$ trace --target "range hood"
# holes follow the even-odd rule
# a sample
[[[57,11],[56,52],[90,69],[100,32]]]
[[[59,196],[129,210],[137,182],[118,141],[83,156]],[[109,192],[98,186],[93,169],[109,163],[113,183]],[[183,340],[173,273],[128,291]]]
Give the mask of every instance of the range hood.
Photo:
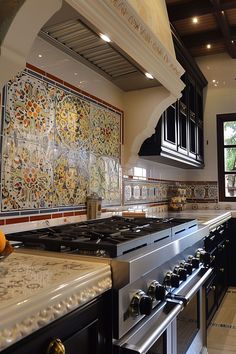
[[[124,145],[122,153],[123,167],[130,168],[138,158],[138,152],[144,140],[153,134],[158,121],[163,111],[180,97],[184,86],[180,78],[183,74],[184,70],[176,59],[171,34],[165,1],[161,0],[110,0],[67,0],[68,4],[75,9],[80,16],[81,22],[93,30],[95,34],[103,33],[109,36],[112,41],[110,47],[123,57],[124,61],[116,55],[112,56],[112,52],[100,43],[101,47],[96,56],[92,49],[89,53],[91,62],[108,75],[112,81],[125,91],[130,91],[124,94],[125,106],[124,129]],[[146,71],[154,77],[154,81],[148,79],[143,75]],[[142,78],[137,84],[138,73]],[[114,63],[119,63],[120,67],[116,68]],[[101,58],[101,54],[105,54],[105,58]],[[103,66],[96,65],[102,62]]]

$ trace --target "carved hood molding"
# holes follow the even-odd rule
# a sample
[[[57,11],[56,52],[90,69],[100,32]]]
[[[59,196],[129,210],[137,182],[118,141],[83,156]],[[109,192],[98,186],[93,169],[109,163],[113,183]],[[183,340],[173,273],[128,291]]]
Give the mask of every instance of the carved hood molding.
[[[74,8],[90,23],[109,36],[116,45],[148,72],[152,74],[160,83],[159,87],[142,90],[124,94],[125,98],[125,106],[124,129],[125,135],[122,161],[125,167],[129,167],[134,164],[138,156],[139,149],[143,141],[148,137],[153,134],[158,120],[162,113],[169,105],[177,100],[181,95],[184,85],[180,78],[183,74],[184,70],[175,57],[166,47],[148,25],[144,21],[133,6],[131,6],[132,2],[121,0],[65,0]],[[130,97],[139,101],[139,112],[143,110],[142,117],[137,114],[134,99],[129,100]],[[165,28],[169,31],[169,38],[171,38],[171,32],[168,20],[166,16]],[[164,0],[159,0],[162,7],[166,10]],[[152,98],[150,102],[148,91],[149,89]],[[141,6],[147,6],[142,3],[137,2]],[[148,105],[148,109],[141,109],[146,106]],[[163,17],[159,20],[163,22]]]

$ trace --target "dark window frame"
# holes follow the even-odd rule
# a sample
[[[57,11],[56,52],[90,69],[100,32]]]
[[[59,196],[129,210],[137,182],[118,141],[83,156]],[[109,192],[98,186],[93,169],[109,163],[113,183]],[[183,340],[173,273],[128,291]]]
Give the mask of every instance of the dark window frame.
[[[225,175],[232,174],[236,174],[235,172],[231,172],[225,171],[224,165],[224,149],[226,146],[229,147],[235,147],[236,149],[236,144],[234,145],[224,145],[224,132],[223,128],[224,122],[231,121],[236,121],[236,113],[231,113],[227,114],[220,114],[216,115],[217,121],[217,145],[218,167],[218,181],[219,197],[219,201],[221,201],[236,202],[236,197],[232,197],[228,196],[225,195]]]

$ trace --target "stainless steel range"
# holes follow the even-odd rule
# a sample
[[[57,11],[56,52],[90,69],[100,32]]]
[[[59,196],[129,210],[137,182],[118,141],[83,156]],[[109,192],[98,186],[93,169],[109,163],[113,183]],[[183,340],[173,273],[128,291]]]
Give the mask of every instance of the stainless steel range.
[[[156,218],[126,218],[115,216],[110,218],[94,220],[61,226],[7,235],[9,240],[22,241],[26,247],[42,247],[47,250],[73,253],[100,257],[101,260],[108,257],[112,268],[114,305],[113,310],[114,344],[113,349],[114,353],[129,353],[170,354],[196,353],[204,345],[203,334],[203,305],[202,287],[212,271],[210,266],[211,260],[209,255],[204,249],[204,238],[208,235],[209,231],[207,227],[198,228],[196,220],[169,218],[164,219]],[[191,352],[193,344],[197,346],[195,351]]]

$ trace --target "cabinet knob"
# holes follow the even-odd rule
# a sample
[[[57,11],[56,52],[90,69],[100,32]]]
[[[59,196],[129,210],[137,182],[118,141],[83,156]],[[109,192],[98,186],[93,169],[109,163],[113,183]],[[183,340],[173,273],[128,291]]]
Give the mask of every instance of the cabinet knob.
[[[61,340],[57,338],[58,339],[53,339],[49,344],[48,348],[47,349],[47,354],[65,354],[65,348]]]

